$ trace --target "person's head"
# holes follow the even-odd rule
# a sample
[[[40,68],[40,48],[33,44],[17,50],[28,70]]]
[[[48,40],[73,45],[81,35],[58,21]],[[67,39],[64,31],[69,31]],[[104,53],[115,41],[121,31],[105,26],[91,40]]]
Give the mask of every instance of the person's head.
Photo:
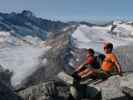
[[[109,53],[112,52],[113,48],[113,44],[111,43],[107,43],[106,45],[105,43],[104,49],[105,53]]]
[[[91,48],[88,49],[88,54],[91,56],[93,56],[95,53],[93,49]]]

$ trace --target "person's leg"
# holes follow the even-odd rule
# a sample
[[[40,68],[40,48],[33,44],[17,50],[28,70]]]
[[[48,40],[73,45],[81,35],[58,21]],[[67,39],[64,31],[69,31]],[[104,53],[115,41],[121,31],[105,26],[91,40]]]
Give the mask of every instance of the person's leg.
[[[80,76],[81,76],[87,73],[88,71],[89,73],[89,69],[87,67],[86,69],[78,73],[79,75]]]
[[[88,77],[93,75],[93,71],[89,70],[88,72],[81,76],[81,78],[83,78]]]
[[[80,76],[77,72],[75,72],[72,74],[72,78],[73,77],[75,81],[80,81],[81,77]]]
[[[110,76],[101,69],[99,70],[91,69],[87,69],[89,70],[85,72],[87,73],[85,73],[80,77],[83,78],[90,77],[91,78],[92,77],[98,79],[106,79]]]
[[[90,77],[93,75],[95,75],[96,72],[97,74],[97,70],[96,70],[92,68],[88,68],[83,71],[79,73],[78,73],[80,77],[81,75],[81,78]]]
[[[77,74],[80,76],[84,75],[84,71],[82,71]]]

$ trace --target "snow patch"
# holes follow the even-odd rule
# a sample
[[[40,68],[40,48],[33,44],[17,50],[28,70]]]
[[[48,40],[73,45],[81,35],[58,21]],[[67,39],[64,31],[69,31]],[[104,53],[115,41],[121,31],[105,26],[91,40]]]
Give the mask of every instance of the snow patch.
[[[133,26],[123,23],[124,24],[118,24],[116,28],[115,28],[113,32],[117,32],[120,36],[133,36]]]
[[[2,32],[1,30],[0,35],[0,43],[3,42],[5,42],[10,35],[10,33],[8,32]]]
[[[20,47],[15,47],[11,48],[7,47],[7,48],[0,49],[0,63],[4,68],[8,69],[13,72],[13,75],[11,81],[13,86],[17,86],[17,85],[21,84],[21,83],[24,79],[30,75],[39,68],[39,65],[40,63],[44,65],[47,63],[47,59],[45,59],[45,58],[41,60],[39,57],[45,53],[49,48],[42,48],[30,46],[18,46]]]

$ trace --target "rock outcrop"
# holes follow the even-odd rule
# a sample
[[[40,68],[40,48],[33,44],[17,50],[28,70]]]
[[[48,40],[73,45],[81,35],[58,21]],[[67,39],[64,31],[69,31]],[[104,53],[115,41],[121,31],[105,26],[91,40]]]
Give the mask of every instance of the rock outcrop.
[[[104,81],[99,82],[99,83],[94,85],[93,83],[94,86],[99,86],[97,87],[101,88],[102,94],[102,100],[132,100],[132,99],[128,97],[126,93],[127,93],[127,90],[130,97],[131,97],[132,92],[131,90],[133,89],[132,85],[133,87],[133,80],[132,82],[133,78],[132,79],[133,75],[133,74],[131,74],[127,73],[129,74],[124,74],[124,75],[123,77],[117,76],[116,75],[111,77]],[[129,88],[128,90],[126,89]]]
[[[51,40],[51,38],[46,41],[44,45],[44,46],[48,46],[52,47],[48,50],[48,52],[41,56],[40,59],[46,58],[47,60],[47,65],[42,65],[42,68],[40,65],[39,69],[34,72],[31,76],[27,77],[26,82],[24,85],[27,87],[32,86],[30,85],[35,85],[40,83],[55,79],[57,79],[56,76],[60,71],[65,70],[66,59],[66,55],[70,53],[67,51],[69,47],[69,31],[71,34],[72,30],[73,29],[68,29],[68,31],[66,31],[63,33],[55,33],[58,34],[54,39],[52,38]],[[68,62],[67,63],[68,65]]]
[[[24,100],[15,93],[13,92],[15,91],[13,91],[8,87],[2,83],[0,81],[0,100]]]
[[[49,81],[47,82],[46,82],[36,85],[30,87],[24,90],[18,92],[19,95],[25,100],[67,100],[65,99],[67,96],[67,92],[65,91],[69,91],[68,90],[66,86],[64,87],[65,86],[60,86],[56,85],[59,84],[54,81]]]
[[[68,100],[69,94],[69,87],[62,83],[55,81],[50,81],[35,85],[28,88],[18,92],[19,96],[20,96],[25,100]],[[101,83],[95,84],[90,84],[91,87],[97,87],[101,89],[102,97],[102,99],[95,99],[98,100],[132,100],[132,82],[132,78],[133,74],[130,74],[126,75],[122,76],[124,77],[114,76],[113,76],[106,80],[107,81],[102,81]],[[126,82],[130,84],[129,87],[126,83]],[[125,85],[128,88],[124,88]],[[127,81],[125,82],[123,84],[123,81]],[[93,98],[92,100],[94,100]],[[91,91],[90,92],[91,94]],[[126,94],[127,93],[129,94]]]
[[[13,74],[13,72],[9,71],[10,70],[3,68],[0,64],[0,82],[9,87],[10,88],[12,88],[11,83],[11,78]]]

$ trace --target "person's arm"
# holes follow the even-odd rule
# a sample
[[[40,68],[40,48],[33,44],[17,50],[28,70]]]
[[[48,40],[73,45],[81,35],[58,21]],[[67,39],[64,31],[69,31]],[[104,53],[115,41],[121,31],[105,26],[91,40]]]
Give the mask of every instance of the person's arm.
[[[118,61],[115,62],[115,63],[117,71],[117,72],[120,76],[124,76],[122,74],[122,68]]]
[[[122,76],[122,68],[118,60],[116,55],[113,53],[111,59],[112,57],[112,61],[115,65],[116,71],[118,75]]]
[[[82,64],[77,68],[76,67],[76,72],[80,71],[82,67],[83,68],[86,64],[86,62],[85,62]]]

